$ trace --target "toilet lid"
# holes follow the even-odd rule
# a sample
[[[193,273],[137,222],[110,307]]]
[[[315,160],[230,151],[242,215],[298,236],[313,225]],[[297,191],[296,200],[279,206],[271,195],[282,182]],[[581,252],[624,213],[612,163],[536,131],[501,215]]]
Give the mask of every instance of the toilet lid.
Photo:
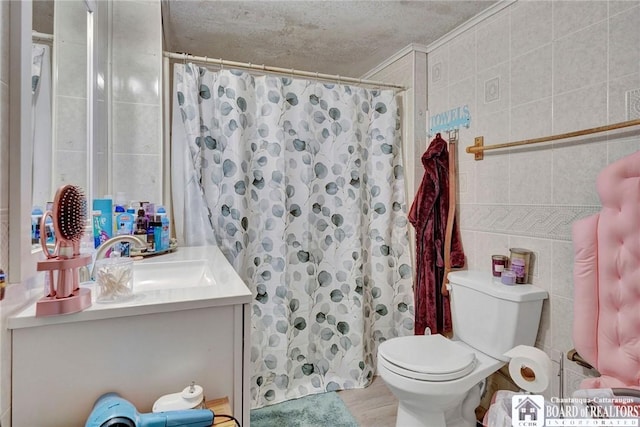
[[[379,346],[378,354],[389,363],[384,364],[387,368],[401,375],[411,378],[433,381],[448,381],[462,377],[473,371],[477,363],[475,353],[466,347],[455,341],[450,340],[438,334],[422,336],[409,336],[391,339],[386,341]]]

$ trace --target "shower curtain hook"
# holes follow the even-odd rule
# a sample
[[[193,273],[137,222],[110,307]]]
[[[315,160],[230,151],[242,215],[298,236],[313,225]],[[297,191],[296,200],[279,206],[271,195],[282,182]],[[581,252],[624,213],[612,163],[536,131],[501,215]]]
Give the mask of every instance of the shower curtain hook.
[[[222,58],[219,59],[220,70],[224,70],[224,63]]]
[[[187,54],[185,53],[183,53],[183,65],[186,65]]]
[[[319,81],[319,74],[316,70],[315,76],[316,74],[316,81]]]

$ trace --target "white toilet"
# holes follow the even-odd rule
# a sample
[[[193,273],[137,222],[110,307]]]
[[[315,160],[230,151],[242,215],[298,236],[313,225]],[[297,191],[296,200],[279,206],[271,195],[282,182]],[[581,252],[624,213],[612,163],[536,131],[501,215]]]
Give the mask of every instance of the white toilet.
[[[410,336],[388,339],[378,347],[377,371],[399,402],[396,427],[476,427],[475,408],[479,405],[482,381],[509,361],[503,354],[517,345],[534,345],[538,329],[543,301],[548,295],[546,291],[532,285],[505,285],[488,273],[476,271],[459,271],[448,274],[454,335],[452,340],[439,335]]]

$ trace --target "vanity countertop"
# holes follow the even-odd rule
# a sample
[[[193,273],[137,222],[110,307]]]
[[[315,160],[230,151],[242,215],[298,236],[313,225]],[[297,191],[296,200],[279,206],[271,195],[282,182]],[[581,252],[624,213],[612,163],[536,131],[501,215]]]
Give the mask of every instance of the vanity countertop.
[[[115,303],[95,303],[96,290],[92,289],[92,305],[83,311],[77,313],[43,317],[35,317],[36,306],[35,302],[7,320],[9,329],[15,329],[94,320],[185,310],[250,303],[252,298],[252,294],[217,246],[203,246],[201,247],[181,247],[171,253],[145,258],[135,263],[144,264],[146,269],[152,269],[154,265],[174,263],[178,265],[182,262],[207,259],[215,282],[206,286],[182,287],[178,286],[137,292],[134,285],[134,298],[125,302]],[[80,285],[93,289],[96,285],[92,282]]]

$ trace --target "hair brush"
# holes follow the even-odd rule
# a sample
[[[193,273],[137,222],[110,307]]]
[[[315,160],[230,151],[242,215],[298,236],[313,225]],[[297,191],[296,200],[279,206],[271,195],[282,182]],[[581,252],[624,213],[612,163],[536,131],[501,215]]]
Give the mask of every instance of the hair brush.
[[[43,250],[47,258],[72,258],[79,255],[79,243],[82,236],[87,215],[87,203],[83,192],[78,186],[66,185],[59,188],[56,193],[51,211],[47,211],[41,218],[41,231],[46,229],[46,218],[50,216],[53,224],[55,241],[54,249],[51,253],[46,244],[46,232],[42,233],[40,237]],[[64,276],[74,273],[61,270],[55,297],[62,298],[71,295],[78,281]],[[49,271],[50,284],[49,293],[51,297],[54,293],[53,282],[53,271]]]

